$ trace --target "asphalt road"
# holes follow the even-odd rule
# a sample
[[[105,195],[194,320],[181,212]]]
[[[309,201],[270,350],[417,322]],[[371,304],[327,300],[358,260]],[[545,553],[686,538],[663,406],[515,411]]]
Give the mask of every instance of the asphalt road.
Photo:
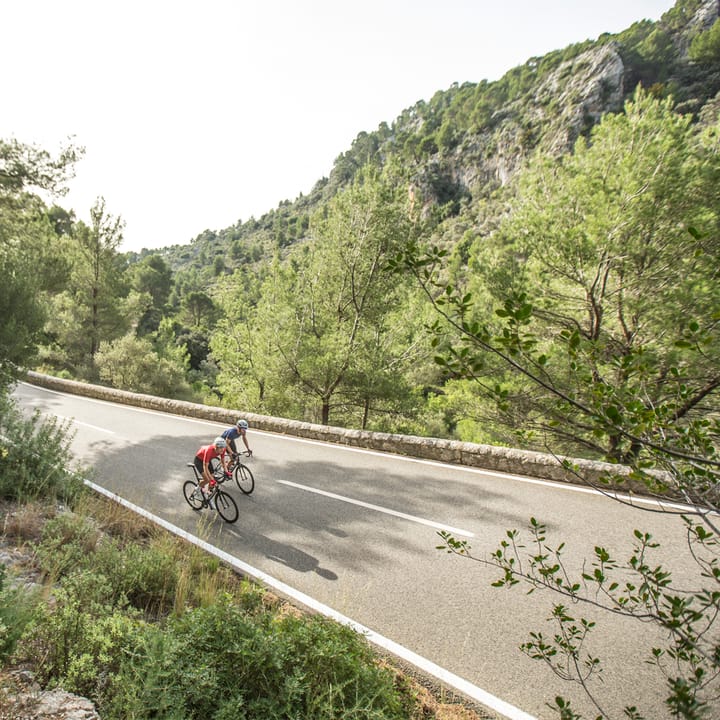
[[[633,528],[650,531],[673,556],[659,559],[681,576],[689,564],[681,522],[674,515],[641,512],[582,488],[349,448],[256,431],[247,434],[255,456],[248,461],[257,482],[251,497],[229,488],[241,509],[238,523],[229,526],[205,510],[196,515],[182,499],[182,482],[193,475],[187,466],[197,449],[223,430],[221,425],[64,394],[20,383],[14,394],[21,406],[70,420],[75,431],[73,449],[79,461],[94,468],[91,480],[169,522],[212,543],[234,557],[427,660],[463,680],[483,698],[490,715],[518,720],[556,718],[545,704],[560,693],[588,718],[597,716],[578,687],[560,681],[542,663],[528,658],[518,649],[533,630],[552,635],[555,627],[546,621],[557,598],[545,591],[527,595],[524,585],[511,590],[490,587],[499,571],[437,550],[439,529],[446,528],[468,541],[476,554],[488,556],[505,536],[506,528],[525,528],[531,515],[548,525],[548,545],[567,542],[566,562],[578,569],[600,541],[623,560],[631,555]],[[644,661],[655,638],[652,627],[575,607],[570,612],[597,620],[590,650],[604,660],[603,682],[592,684],[605,706],[619,718],[622,704],[637,703],[649,718],[665,718],[663,683]]]

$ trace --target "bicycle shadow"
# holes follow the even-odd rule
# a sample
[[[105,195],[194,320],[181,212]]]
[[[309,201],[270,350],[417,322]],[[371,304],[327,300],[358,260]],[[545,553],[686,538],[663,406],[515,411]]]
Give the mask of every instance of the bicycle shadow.
[[[300,573],[314,573],[327,580],[333,581],[338,580],[338,575],[330,569],[321,566],[318,558],[290,543],[276,541],[265,535],[238,527],[237,523],[241,523],[242,515],[236,523],[227,523],[213,510],[205,508],[197,511],[198,515],[194,532],[188,529],[186,522],[181,524],[186,525],[183,529],[204,541],[213,544],[219,544],[223,537],[230,536],[237,542],[247,547],[251,547],[270,561],[275,562]]]

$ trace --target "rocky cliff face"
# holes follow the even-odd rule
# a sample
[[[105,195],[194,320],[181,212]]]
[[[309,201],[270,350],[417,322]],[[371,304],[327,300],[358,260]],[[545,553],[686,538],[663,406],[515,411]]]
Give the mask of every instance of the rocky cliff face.
[[[609,43],[583,53],[576,58],[563,64],[539,85],[533,96],[529,111],[540,129],[540,145],[552,153],[568,152],[579,135],[597,122],[608,112],[618,112],[622,107],[626,91],[625,68],[617,43]],[[545,111],[552,103],[559,109],[559,113],[550,114]]]
[[[496,136],[497,160],[494,172],[496,180],[501,184],[505,184],[524,158],[537,149],[555,156],[570,151],[575,141],[606,113],[620,111],[625,95],[625,67],[616,43],[610,43],[587,51],[564,63],[539,83],[530,97],[516,103],[511,112],[513,120],[505,121]]]
[[[702,5],[688,20],[684,27],[674,36],[674,43],[679,55],[683,58],[687,58],[689,47],[693,38],[697,33],[709,30],[720,15],[720,0],[705,0]]]
[[[719,17],[720,0],[705,0],[686,22],[676,29],[658,23],[652,32],[668,43],[669,52],[664,64],[648,69],[650,63],[637,49],[624,46],[618,38],[595,44],[585,51],[561,63],[547,75],[540,77],[529,92],[495,111],[492,122],[478,132],[465,134],[462,141],[449,157],[441,158],[439,154],[432,160],[434,172],[438,166],[461,191],[474,197],[492,187],[505,185],[529,155],[536,151],[557,155],[569,152],[580,135],[585,134],[607,113],[621,111],[624,103],[633,93],[640,78],[647,87],[655,72],[657,87],[669,90],[684,90],[689,97],[680,97],[686,108],[699,114],[720,88],[720,77],[708,77],[708,70],[694,66],[687,55],[692,38],[699,32],[708,30]],[[431,183],[420,180],[418,184],[424,191],[426,203],[431,204],[442,201],[433,191]]]

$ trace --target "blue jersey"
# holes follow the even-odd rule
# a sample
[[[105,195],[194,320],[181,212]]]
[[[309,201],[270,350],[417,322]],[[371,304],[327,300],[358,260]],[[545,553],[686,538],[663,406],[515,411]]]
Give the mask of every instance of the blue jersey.
[[[221,437],[223,437],[226,441],[233,440],[237,439],[241,434],[240,430],[235,426],[227,429],[222,433]]]

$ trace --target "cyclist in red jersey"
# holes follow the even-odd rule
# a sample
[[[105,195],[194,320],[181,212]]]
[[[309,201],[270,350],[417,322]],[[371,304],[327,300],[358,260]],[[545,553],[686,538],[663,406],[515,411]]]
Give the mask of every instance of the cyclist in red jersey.
[[[213,459],[218,458],[224,467],[225,464],[224,459],[227,443],[222,437],[216,437],[212,444],[200,447],[195,456],[194,461],[195,466],[202,479],[198,485],[202,491],[209,483],[214,482],[210,464]]]

